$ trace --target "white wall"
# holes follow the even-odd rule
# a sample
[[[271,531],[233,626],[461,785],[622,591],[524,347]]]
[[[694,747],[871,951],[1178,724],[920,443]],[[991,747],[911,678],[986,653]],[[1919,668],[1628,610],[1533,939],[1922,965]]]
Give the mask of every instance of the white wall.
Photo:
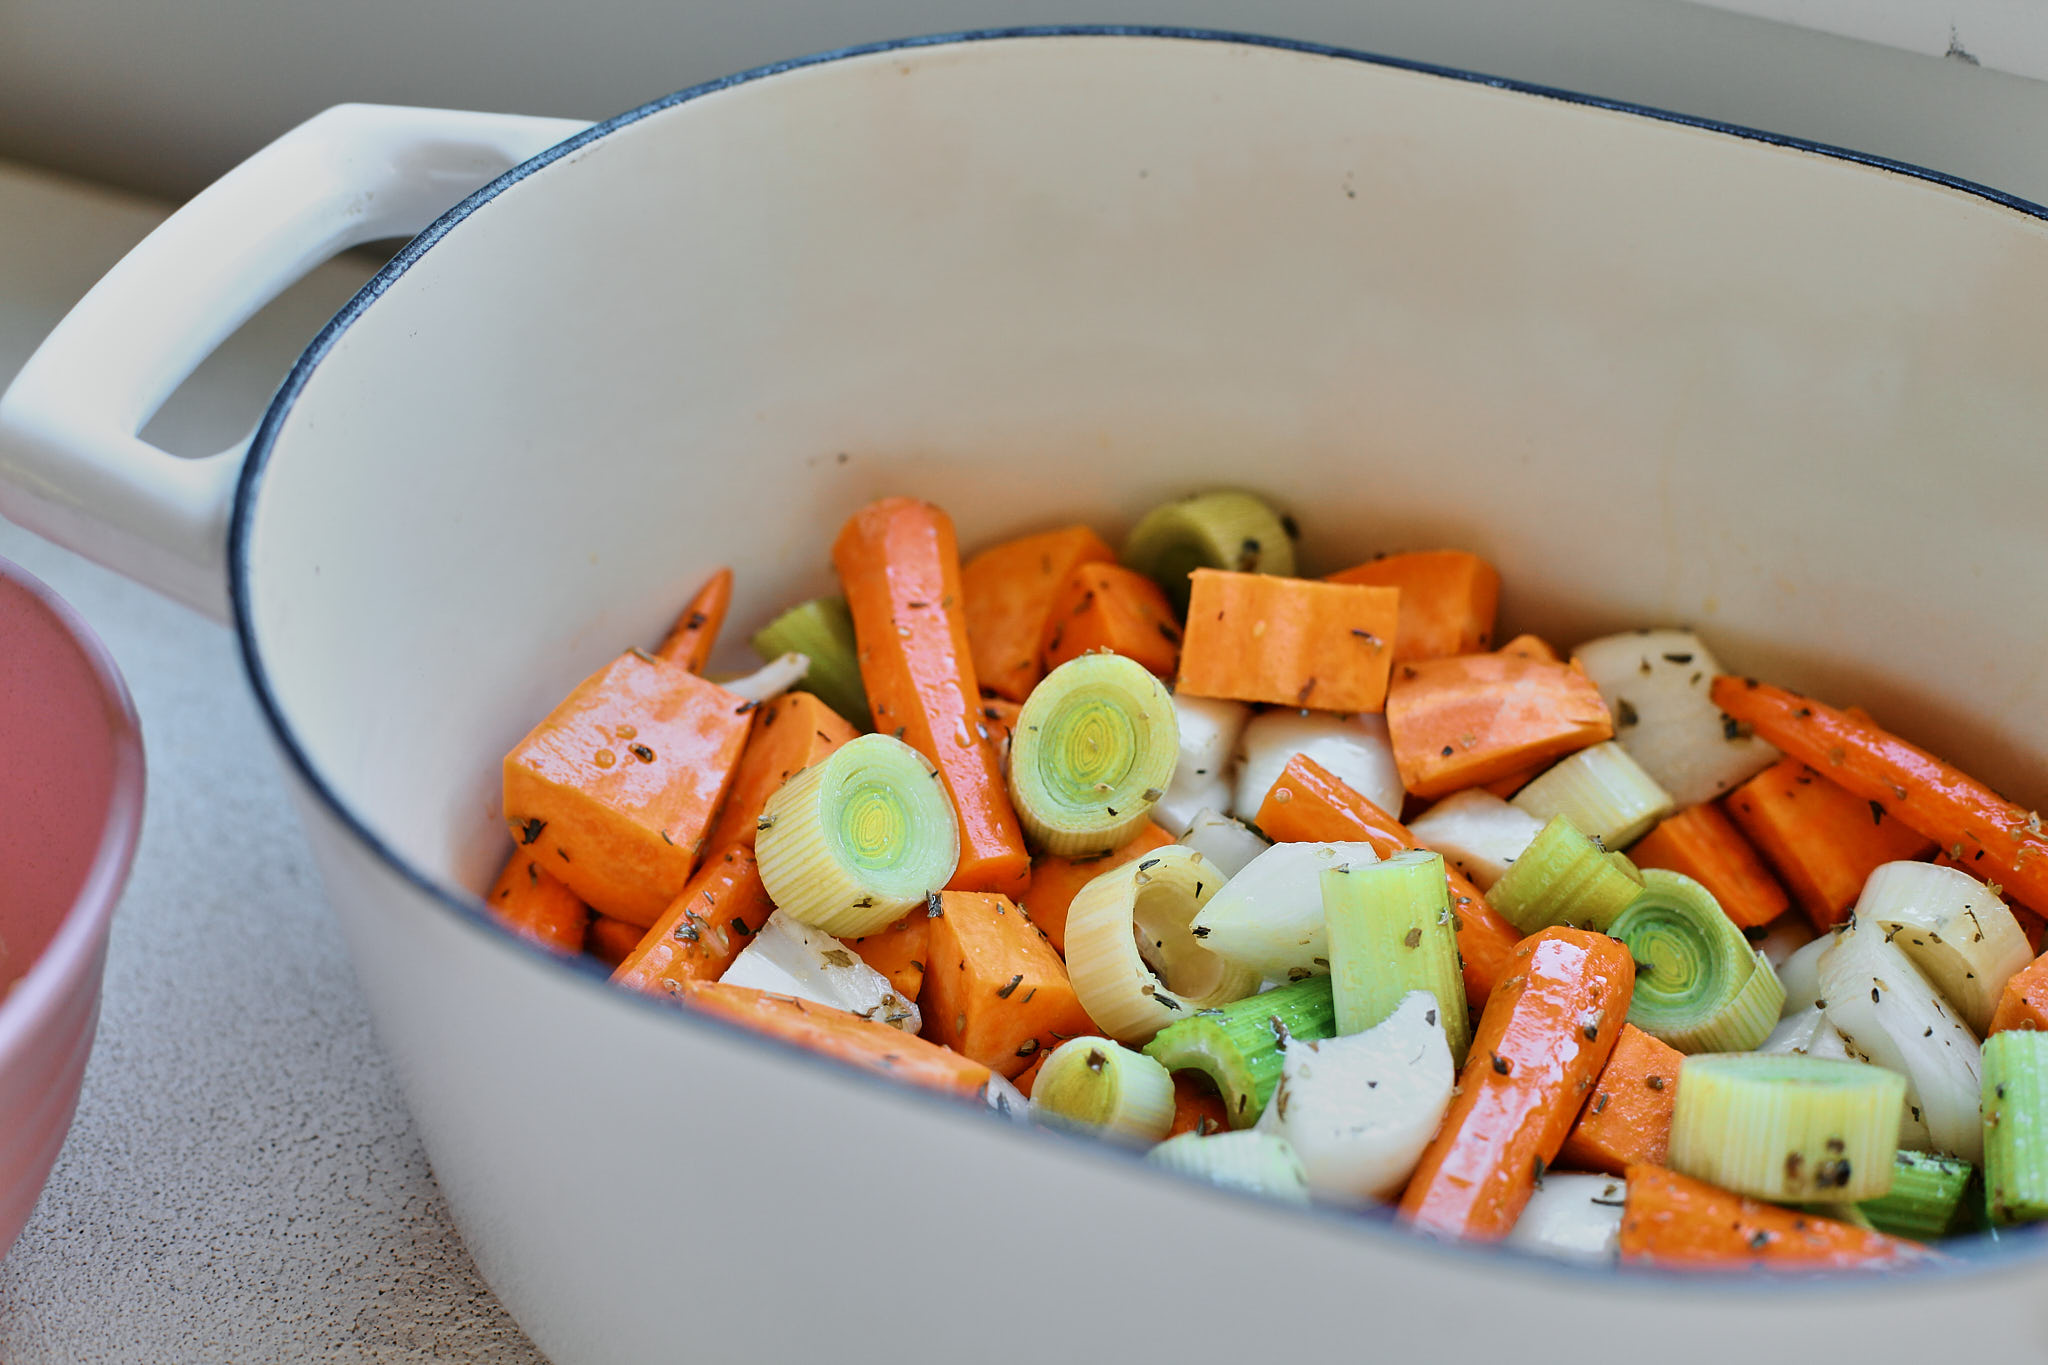
[[[2048,201],[2048,84],[1958,60],[1894,50],[1677,0],[850,0],[0,0],[0,154],[161,193],[185,196],[268,138],[332,102],[375,99],[599,118],[670,90],[765,61],[850,42],[977,25],[1085,19],[1185,23],[1286,34],[1486,71],[1783,131],[1938,167]],[[1814,22],[1861,11],[1867,0],[1728,0]],[[1890,6],[2008,5],[2016,0],[1884,0]]]

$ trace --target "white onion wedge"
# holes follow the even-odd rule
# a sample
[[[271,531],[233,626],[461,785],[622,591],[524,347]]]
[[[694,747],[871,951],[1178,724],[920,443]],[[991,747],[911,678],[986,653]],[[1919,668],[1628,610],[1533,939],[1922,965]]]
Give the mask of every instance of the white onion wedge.
[[[1787,993],[1780,1017],[1789,1017],[1810,1008],[1825,997],[1820,978],[1820,959],[1836,942],[1836,935],[1829,933],[1814,939],[1789,955],[1778,969],[1779,978]]]
[[[1616,720],[1615,739],[1682,808],[1716,798],[1777,760],[1780,752],[1760,739],[1733,730],[1707,693],[1720,665],[1696,635],[1684,630],[1661,629],[1631,632],[1588,641],[1573,651],[1573,658],[1601,692]]]
[[[1464,873],[1482,892],[1489,891],[1542,830],[1545,822],[1482,788],[1473,788],[1442,799],[1408,826],[1418,846],[1436,852]]]
[[[1238,746],[1241,759],[1231,813],[1244,820],[1253,821],[1261,804],[1292,756],[1305,754],[1390,815],[1398,819],[1405,796],[1383,715],[1352,715],[1277,709],[1257,716],[1246,725]]]
[[[1507,1245],[1571,1261],[1596,1265],[1611,1265],[1617,1261],[1627,1185],[1624,1179],[1603,1174],[1547,1174],[1540,1182],[1506,1239]]]
[[[1856,922],[1881,930],[1935,985],[1976,1034],[1985,1033],[2008,979],[2035,960],[2029,940],[2011,911],[1982,882],[1957,869],[1916,861],[1899,861],[1880,866],[1868,877],[1855,909]]]
[[[1176,842],[1199,852],[1226,877],[1234,877],[1270,846],[1266,840],[1240,822],[1209,807],[1204,807],[1193,817]]]
[[[719,979],[724,983],[752,987],[841,1009],[916,1034],[922,1029],[919,1008],[898,994],[890,981],[839,940],[778,910],[771,916]]]
[[[1270,846],[1224,884],[1194,917],[1190,929],[1212,953],[1265,979],[1280,982],[1330,973],[1328,941],[1323,908],[1321,874],[1327,870],[1377,862],[1375,851],[1366,843],[1283,843]]]

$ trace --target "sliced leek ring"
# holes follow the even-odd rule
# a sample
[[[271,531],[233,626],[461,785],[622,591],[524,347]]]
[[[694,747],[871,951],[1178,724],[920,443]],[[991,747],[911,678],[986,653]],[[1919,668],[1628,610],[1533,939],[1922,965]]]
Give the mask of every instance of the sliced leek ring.
[[[1144,1159],[1150,1164],[1221,1187],[1302,1205],[1309,1203],[1309,1191],[1301,1163],[1287,1140],[1272,1133],[1244,1130],[1204,1136],[1186,1132],[1149,1150]]]
[[[1851,1061],[1798,1056],[1724,1053],[1689,1055],[1680,1069],[1670,1137],[1670,1168],[1741,1194],[1779,1202],[1851,1203],[1880,1197],[1891,1189],[1905,1079],[1894,1072]]]
[[[1163,1028],[1200,1010],[1223,1005],[1255,992],[1261,981],[1254,971],[1233,965],[1207,948],[1190,930],[1190,921],[1223,882],[1222,875],[1194,850],[1169,844],[1099,876],[1076,895],[1069,908],[1065,940],[1068,975],[1083,1009],[1105,1034],[1127,1044],[1142,1045]]]
[[[1171,1128],[1175,1109],[1173,1085],[1167,1069],[1151,1057],[1104,1038],[1083,1036],[1064,1042],[1045,1059],[1032,1088],[1032,1114],[1047,1125],[1091,1133],[1111,1140],[1150,1144],[1162,1140]]]
[[[1578,830],[1612,850],[1619,850],[1634,842],[1675,809],[1672,799],[1621,745],[1611,740],[1571,754],[1522,787],[1510,803],[1543,820],[1565,815]]]
[[[1643,892],[1609,926],[1606,932],[1628,946],[1638,966],[1628,1021],[1683,1052],[1735,1052],[1753,1049],[1768,1037],[1780,1016],[1785,989],[1706,889],[1688,877],[1661,869],[1645,870]]]
[[[1010,794],[1024,829],[1038,850],[1061,858],[1107,853],[1128,841],[1141,827],[1171,781],[1178,756],[1178,733],[1173,697],[1145,667],[1122,655],[1098,653],[1078,657],[1053,670],[1030,692],[1014,727],[1009,767]]]
[[[763,884],[774,904],[793,918],[842,938],[858,937],[883,928],[950,880],[958,863],[958,833],[955,813],[934,769],[916,750],[889,735],[871,734],[851,740],[822,761],[793,775],[768,801],[758,827],[756,852]]]
[[[1559,923],[1605,932],[1615,916],[1633,902],[1643,889],[1640,874],[1632,875],[1633,865],[1605,853],[1599,845],[1578,830],[1568,817],[1559,815],[1551,819],[1487,892],[1490,906],[1525,935]]]
[[[1189,574],[1199,568],[1293,576],[1295,569],[1293,538],[1285,521],[1265,501],[1250,493],[1220,489],[1159,505],[1142,517],[1126,539],[1121,558],[1125,565],[1159,582],[1180,612],[1185,612],[1190,591]]]

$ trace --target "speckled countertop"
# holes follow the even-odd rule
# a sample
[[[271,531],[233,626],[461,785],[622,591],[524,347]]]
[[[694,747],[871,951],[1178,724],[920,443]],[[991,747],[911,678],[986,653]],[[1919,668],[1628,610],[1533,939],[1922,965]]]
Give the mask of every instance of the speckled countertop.
[[[370,1022],[227,630],[0,520],[0,555],[22,564],[68,597],[107,642],[125,674],[142,718],[149,764],[148,812],[133,875],[115,920],[99,1031],[73,1129],[32,1221],[0,1268],[0,1359],[11,1365],[114,1362],[446,1361],[508,1364],[542,1359],[479,1278],[453,1227]],[[69,305],[167,211],[163,206],[0,164],[0,388]],[[220,448],[252,424],[292,355],[362,278],[366,266],[336,263],[250,323],[168,405],[148,434],[182,453]]]

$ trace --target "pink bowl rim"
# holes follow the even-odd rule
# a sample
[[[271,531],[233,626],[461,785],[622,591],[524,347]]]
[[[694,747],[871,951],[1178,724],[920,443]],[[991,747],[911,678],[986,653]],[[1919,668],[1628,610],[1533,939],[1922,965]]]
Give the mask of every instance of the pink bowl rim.
[[[78,613],[49,586],[20,566],[0,557],[0,576],[24,588],[51,614],[68,635],[97,680],[113,732],[114,774],[102,835],[86,877],[57,930],[32,965],[0,1003],[0,1069],[35,1039],[38,1029],[85,980],[94,993],[100,984],[98,959],[137,850],[145,801],[145,760],[139,719],[127,686],[109,650]]]

